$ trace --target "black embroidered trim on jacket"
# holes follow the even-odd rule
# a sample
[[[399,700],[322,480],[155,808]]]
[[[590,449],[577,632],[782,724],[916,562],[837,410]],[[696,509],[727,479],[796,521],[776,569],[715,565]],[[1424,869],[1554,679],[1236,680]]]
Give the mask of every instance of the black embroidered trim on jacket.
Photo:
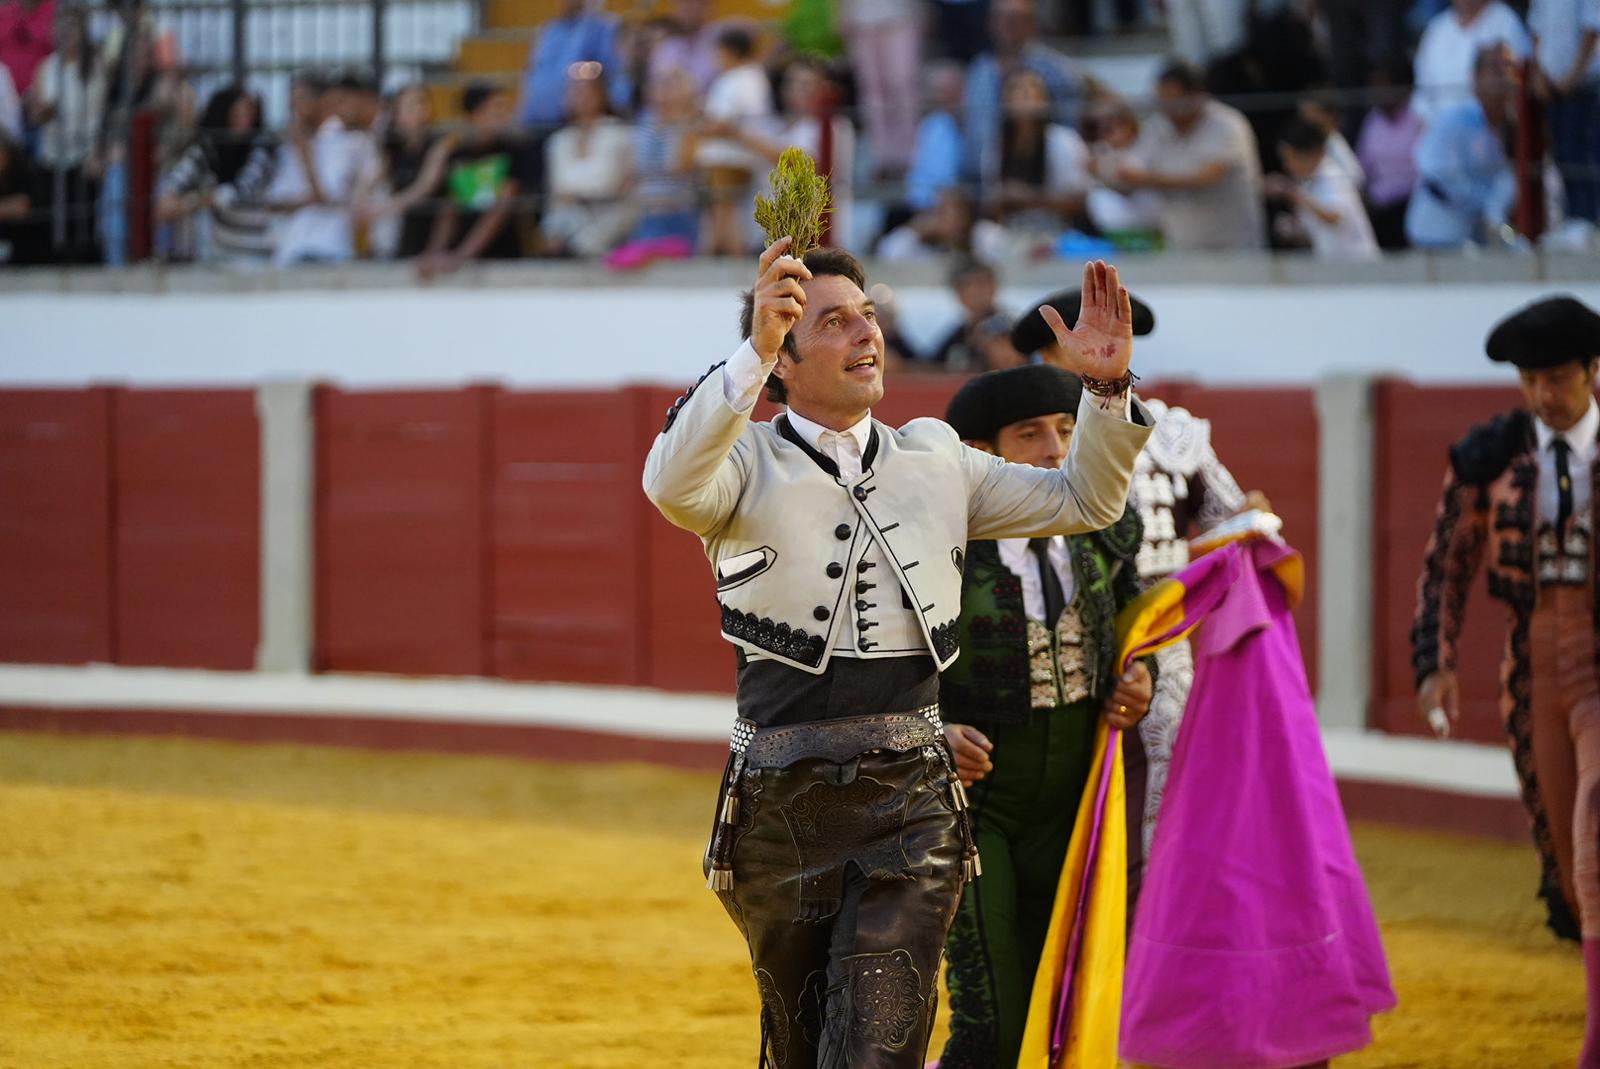
[[[1415,685],[1420,688],[1422,681],[1441,668],[1441,634],[1447,620],[1452,628],[1459,626],[1468,588],[1477,569],[1483,543],[1481,531],[1463,516],[1463,499],[1473,492],[1453,469],[1446,478],[1437,513],[1435,526],[1426,548],[1411,632],[1412,658]],[[1495,594],[1495,574],[1490,572],[1490,591]],[[1464,528],[1462,537],[1457,537],[1458,528]]]
[[[930,633],[935,653],[938,660],[942,661],[956,654],[959,648],[959,620],[953,620],[931,628]]]
[[[801,628],[791,628],[787,623],[775,623],[769,618],[757,618],[753,614],[742,612],[719,602],[722,617],[721,628],[724,634],[789,660],[815,667],[821,664],[825,641],[822,635],[813,635]]]
[[[1515,610],[1508,645],[1509,662],[1504,671],[1505,726],[1510,742],[1525,807],[1529,813],[1532,836],[1541,862],[1538,895],[1546,907],[1548,927],[1560,938],[1575,941],[1581,938],[1580,926],[1563,891],[1554,849],[1550,824],[1541,793],[1533,754],[1529,636],[1531,605]]]
[[[1516,454],[1531,448],[1533,441],[1533,427],[1531,417],[1522,409],[1496,416],[1487,422],[1476,426],[1449,450],[1451,464],[1460,482],[1483,488],[1499,477]]]
[[[840,478],[840,471],[836,463],[810,446],[791,424],[786,414],[781,414],[774,421],[774,425],[781,437],[800,448],[819,467],[836,480]],[[879,432],[877,426],[873,423],[869,440],[862,459],[862,472],[869,472],[876,457],[879,445]]]
[[[712,374],[725,365],[726,361],[715,363],[669,407],[661,433],[666,433],[673,425],[682,407],[686,404],[693,394]]]

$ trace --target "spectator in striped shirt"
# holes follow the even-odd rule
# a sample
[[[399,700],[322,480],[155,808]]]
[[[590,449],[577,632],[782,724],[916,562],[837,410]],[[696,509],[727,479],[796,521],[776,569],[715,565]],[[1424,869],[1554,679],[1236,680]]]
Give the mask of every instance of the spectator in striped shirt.
[[[194,140],[160,179],[157,192],[157,219],[168,228],[168,252],[197,259],[265,263],[271,259],[270,214],[261,208],[240,202],[233,194],[233,183],[252,165],[258,170],[270,168],[274,149],[262,136],[262,111],[259,99],[236,84],[217,90],[206,104]]]
[[[699,100],[693,75],[685,68],[669,67],[652,76],[648,86],[648,109],[634,127],[632,152],[633,196],[638,219],[627,241],[607,257],[607,265],[615,269],[632,269],[655,259],[691,257],[698,242],[700,222],[694,175],[692,131],[699,117]]]

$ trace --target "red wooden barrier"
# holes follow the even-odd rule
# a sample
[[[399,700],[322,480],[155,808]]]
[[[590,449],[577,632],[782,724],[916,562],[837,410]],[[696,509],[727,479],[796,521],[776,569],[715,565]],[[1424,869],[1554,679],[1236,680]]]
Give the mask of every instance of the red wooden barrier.
[[[487,520],[486,476],[490,444],[490,390],[489,389],[357,393],[326,389],[317,393],[316,610],[316,665],[320,670],[452,675],[489,675],[486,556]]]
[[[123,664],[244,670],[254,666],[259,633],[260,474],[259,433],[253,390],[129,390],[115,392],[115,605],[116,661]]]
[[[636,391],[495,393],[492,404],[493,440],[490,469],[492,499],[490,641],[491,671],[501,677],[637,685],[644,682],[642,611],[644,513],[650,506],[639,491],[646,414],[636,410],[642,400]]]
[[[113,651],[111,599],[111,391],[107,389],[81,390],[0,390],[0,661],[28,663],[110,662]]]
[[[697,536],[671,525],[644,499],[641,488],[632,491],[645,501],[641,552],[644,567],[641,618],[644,628],[646,656],[645,679],[648,685],[664,689],[731,693],[734,686],[734,654],[731,646],[719,636],[720,621],[711,570]],[[632,389],[643,435],[635,444],[635,476],[642,476],[644,457],[678,392],[661,386]]]
[[[1269,497],[1275,511],[1284,521],[1284,537],[1305,556],[1307,583],[1305,597],[1293,613],[1312,692],[1317,690],[1317,565],[1319,544],[1318,485],[1318,426],[1313,392],[1308,388],[1222,389],[1187,385],[1169,392],[1152,395],[1185,407],[1211,422],[1213,443],[1218,455],[1245,490],[1261,490]]]
[[[1375,727],[1395,733],[1427,734],[1415,707],[1409,636],[1424,546],[1432,530],[1440,490],[1448,462],[1447,448],[1474,424],[1522,403],[1516,388],[1422,387],[1399,381],[1384,381],[1375,385],[1373,597],[1374,601],[1372,722]],[[1459,658],[1462,689],[1462,736],[1495,743],[1504,739],[1498,708],[1498,670],[1505,638],[1505,609],[1489,598],[1482,575],[1474,581]]]

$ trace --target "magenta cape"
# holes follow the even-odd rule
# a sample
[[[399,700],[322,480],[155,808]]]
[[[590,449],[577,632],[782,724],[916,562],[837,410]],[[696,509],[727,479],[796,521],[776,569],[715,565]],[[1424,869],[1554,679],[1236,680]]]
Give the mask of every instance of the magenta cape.
[[[1200,559],[1151,593],[1167,610],[1150,616],[1144,647],[1204,622],[1194,636],[1195,673],[1129,942],[1120,1050],[1127,1061],[1172,1069],[1285,1069],[1359,1050],[1371,1042],[1370,1016],[1396,1005],[1380,938],[1321,739],[1284,584],[1278,575],[1299,576],[1299,555],[1282,544],[1259,541],[1232,544]]]

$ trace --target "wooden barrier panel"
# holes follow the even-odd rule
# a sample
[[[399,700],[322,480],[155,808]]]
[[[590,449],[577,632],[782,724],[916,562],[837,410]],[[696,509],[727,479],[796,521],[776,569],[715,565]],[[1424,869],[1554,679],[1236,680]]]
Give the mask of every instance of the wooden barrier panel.
[[[1516,388],[1468,387],[1425,387],[1390,379],[1374,386],[1375,440],[1374,444],[1373,649],[1374,662],[1371,722],[1375,728],[1401,734],[1428,734],[1415,706],[1410,633],[1424,548],[1434,525],[1441,486],[1448,464],[1448,447],[1473,425],[1523,403]],[[1505,739],[1498,707],[1498,672],[1506,635],[1506,608],[1489,598],[1482,574],[1474,580],[1458,655],[1462,697],[1460,735],[1478,741],[1499,742]]]
[[[361,392],[324,389],[317,392],[316,611],[315,666],[323,671],[364,671],[424,675],[487,675],[492,671],[488,654],[487,499],[491,390],[476,388],[466,390]]]
[[[84,663],[112,661],[111,390],[43,390],[0,390],[0,661],[31,663]]]
[[[735,686],[733,647],[719,636],[720,620],[712,574],[698,536],[670,525],[648,501],[636,481],[634,493],[644,502],[641,542],[644,572],[641,613],[645,639],[645,680],[649,686],[670,690],[731,693]],[[635,443],[635,473],[641,477],[646,454],[678,393],[667,388],[641,387],[631,391],[644,435]]]
[[[651,507],[640,492],[642,412],[634,411],[641,400],[635,391],[497,392],[493,395],[490,482],[492,506],[489,627],[491,671],[500,677],[628,685],[644,683],[642,608],[644,512]]]
[[[114,396],[115,573],[116,661],[120,664],[245,670],[253,667],[259,634],[260,528],[260,435],[252,390],[118,390]]]

